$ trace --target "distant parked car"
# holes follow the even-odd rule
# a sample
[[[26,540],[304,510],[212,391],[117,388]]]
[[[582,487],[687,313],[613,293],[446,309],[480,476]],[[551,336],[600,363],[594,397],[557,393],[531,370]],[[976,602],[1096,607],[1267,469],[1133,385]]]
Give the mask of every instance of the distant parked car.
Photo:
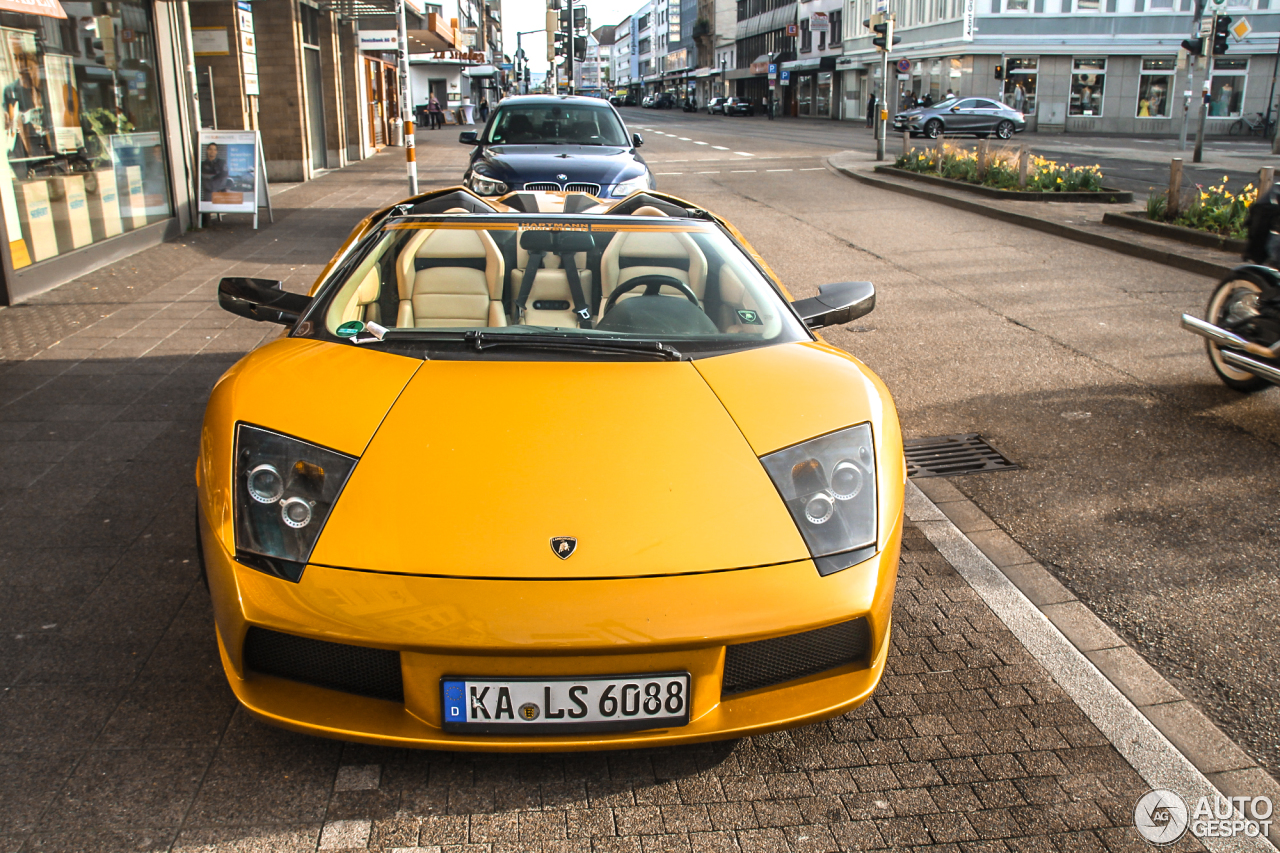
[[[723,111],[725,115],[730,116],[734,115],[749,116],[754,116],[755,110],[755,106],[753,102],[750,98],[740,97],[729,97],[723,107]]]
[[[656,96],[654,93],[649,95],[645,96],[641,102],[641,106],[644,108],[652,108]]]
[[[919,107],[895,114],[893,126],[896,132],[909,132],[912,137],[922,135],[932,139],[947,135],[971,134],[982,137],[994,134],[1001,139],[1009,139],[1016,133],[1026,130],[1026,122],[1022,113],[995,100],[984,98],[950,98],[928,107]]]
[[[620,106],[624,105],[625,98],[623,95],[615,94],[611,96],[610,95],[609,99],[609,103],[615,106]]]
[[[724,97],[716,97],[709,100],[707,104],[707,110],[708,114],[719,114],[724,115],[724,106],[728,99]]]
[[[654,100],[652,104],[652,108],[657,109],[672,109],[679,105],[674,94],[670,92],[659,92],[654,95]]]

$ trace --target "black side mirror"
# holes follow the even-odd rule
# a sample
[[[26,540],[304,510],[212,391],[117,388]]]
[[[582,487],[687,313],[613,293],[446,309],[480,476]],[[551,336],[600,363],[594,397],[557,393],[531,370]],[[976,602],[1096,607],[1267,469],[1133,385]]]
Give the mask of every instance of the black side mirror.
[[[871,282],[840,282],[823,285],[819,288],[819,296],[792,302],[792,306],[808,327],[813,329],[848,323],[871,312],[875,305],[875,289]]]
[[[641,147],[644,143],[641,135],[637,133],[633,133],[632,138],[633,146],[637,148]]]
[[[478,132],[473,130],[474,131],[462,131],[459,135],[459,142],[463,144],[472,145],[478,144]]]
[[[218,299],[220,307],[234,314],[258,321],[273,322],[288,326],[294,324],[310,305],[312,300],[310,296],[283,291],[282,281],[240,277],[226,277],[221,280],[218,289]]]

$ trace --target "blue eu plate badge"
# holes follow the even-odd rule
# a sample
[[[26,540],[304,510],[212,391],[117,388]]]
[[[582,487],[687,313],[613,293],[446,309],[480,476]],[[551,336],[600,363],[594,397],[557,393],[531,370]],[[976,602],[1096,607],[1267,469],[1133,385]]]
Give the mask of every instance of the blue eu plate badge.
[[[464,681],[444,681],[443,685],[444,707],[444,721],[450,723],[459,722],[466,722],[465,695]]]

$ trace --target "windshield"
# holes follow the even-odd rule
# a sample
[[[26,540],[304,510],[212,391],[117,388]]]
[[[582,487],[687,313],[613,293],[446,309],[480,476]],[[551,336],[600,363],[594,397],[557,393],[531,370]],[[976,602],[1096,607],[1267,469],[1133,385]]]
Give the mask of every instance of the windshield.
[[[627,146],[626,132],[611,108],[576,104],[517,104],[500,107],[488,129],[485,141],[496,144],[569,144]]]
[[[367,238],[367,247],[326,283],[307,322],[295,334],[349,341],[353,345],[406,345],[457,351],[466,340],[473,351],[508,358],[536,335],[560,349],[603,342],[617,345],[608,354],[626,357],[625,347],[665,345],[680,357],[812,339],[771,282],[727,233],[714,223],[667,219],[651,208],[653,216],[475,215],[466,218],[412,217],[397,218]],[[370,341],[370,323],[383,340]]]
[[[949,108],[957,103],[957,98],[952,97],[944,99],[933,104],[927,108],[934,109]]]

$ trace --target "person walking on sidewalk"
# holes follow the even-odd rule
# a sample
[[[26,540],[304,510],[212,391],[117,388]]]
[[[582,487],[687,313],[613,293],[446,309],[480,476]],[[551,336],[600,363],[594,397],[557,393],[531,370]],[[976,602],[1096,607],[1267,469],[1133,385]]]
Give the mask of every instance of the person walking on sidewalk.
[[[866,112],[866,127],[870,128],[873,127],[875,119],[875,113],[877,102],[876,96],[873,91],[869,96]]]
[[[443,109],[436,97],[433,94],[430,98],[427,108],[430,121],[430,129],[440,129],[443,125]]]

